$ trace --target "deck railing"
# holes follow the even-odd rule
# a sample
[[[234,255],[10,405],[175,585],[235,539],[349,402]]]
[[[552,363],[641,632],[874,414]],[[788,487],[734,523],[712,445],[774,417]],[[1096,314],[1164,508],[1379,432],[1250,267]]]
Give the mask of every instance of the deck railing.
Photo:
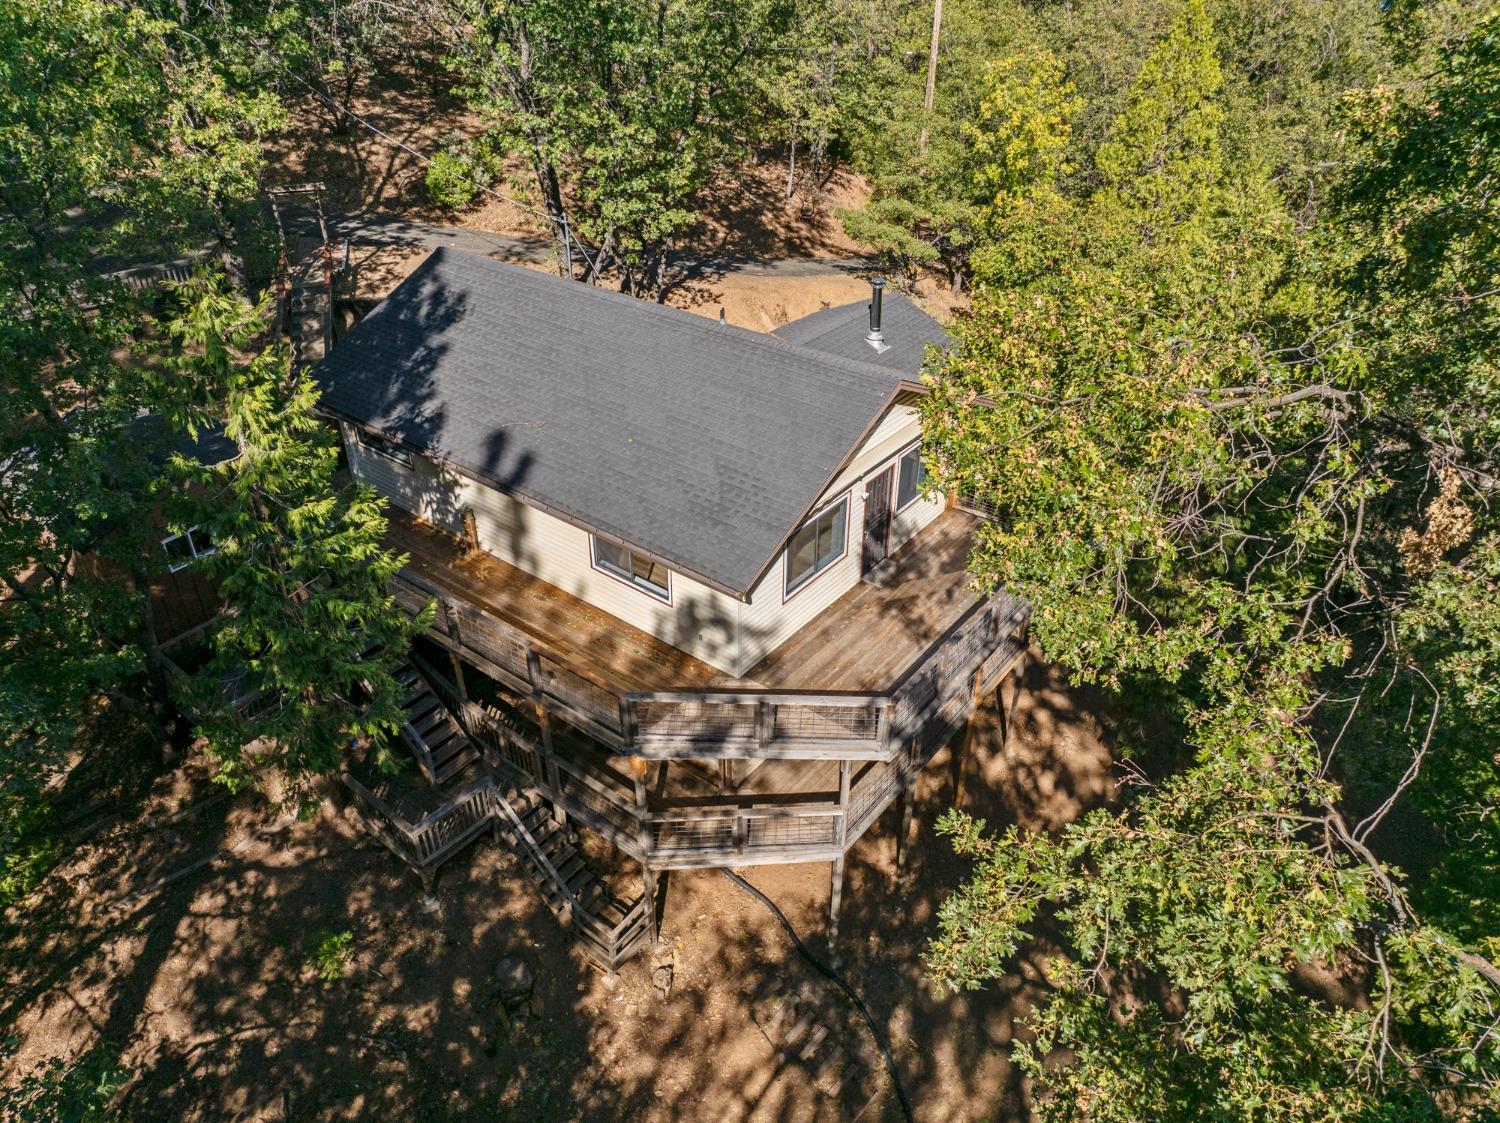
[[[423,879],[425,889],[430,893],[438,867],[480,834],[498,824],[509,835],[534,867],[551,883],[563,904],[564,921],[575,931],[586,953],[611,971],[635,953],[645,942],[650,925],[644,896],[627,904],[610,898],[592,908],[578,900],[489,776],[472,784],[420,818],[412,821],[347,772],[342,780],[353,797],[367,828]]]
[[[921,725],[888,757],[840,762],[840,771],[847,776],[847,799],[832,791],[812,791],[768,797],[754,793],[677,797],[646,790],[640,803],[634,781],[609,763],[607,757],[579,761],[548,749],[527,723],[510,719],[504,712],[463,697],[448,678],[419,659],[413,660],[439,698],[481,750],[486,768],[539,792],[634,859],[658,869],[833,858],[866,831],[970,714],[975,696],[1018,650],[975,642],[974,635],[1006,634],[1017,607],[997,598],[970,614],[927,654],[908,679],[924,683],[921,694],[898,695],[890,710],[905,699]],[[962,690],[948,680],[955,675]]]
[[[1029,605],[1005,592],[974,604],[930,646],[891,690],[883,692],[829,692],[746,689],[625,692],[478,608],[403,571],[393,583],[396,600],[415,612],[436,600],[435,633],[446,645],[510,688],[619,753],[649,759],[664,760],[703,757],[773,759],[892,760],[936,714],[968,703],[981,668],[1004,669],[1024,647]]]

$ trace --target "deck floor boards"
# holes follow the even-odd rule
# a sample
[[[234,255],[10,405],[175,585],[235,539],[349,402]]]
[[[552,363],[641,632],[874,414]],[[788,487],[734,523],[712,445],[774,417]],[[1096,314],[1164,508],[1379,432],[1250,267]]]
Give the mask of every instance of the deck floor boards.
[[[530,635],[571,662],[620,684],[626,690],[647,691],[700,687],[731,680],[723,672],[536,577],[478,550],[464,555],[455,539],[393,506],[388,509],[387,548],[410,555],[407,568],[424,581],[474,605]]]
[[[411,556],[407,568],[422,580],[478,607],[540,641],[572,663],[634,691],[687,690],[742,685],[794,690],[887,690],[977,599],[965,571],[969,544],[977,519],[954,509],[943,514],[889,559],[895,572],[881,585],[862,583],[854,587],[738,679],[536,577],[478,550],[465,555],[451,536],[392,506],[388,512],[387,547]]]
[[[891,557],[895,571],[884,585],[857,584],[750,670],[746,677],[773,689],[886,690],[893,686],[900,677],[978,598],[971,586],[966,570],[970,541],[978,520],[958,510],[946,512]]]

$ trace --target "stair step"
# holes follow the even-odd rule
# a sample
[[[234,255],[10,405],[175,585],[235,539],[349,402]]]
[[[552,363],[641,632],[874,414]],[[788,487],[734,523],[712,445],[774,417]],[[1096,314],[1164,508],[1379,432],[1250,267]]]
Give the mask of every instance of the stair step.
[[[435,767],[446,766],[452,761],[461,757],[477,758],[477,748],[465,738],[459,737],[450,741],[438,752],[432,753]]]
[[[478,752],[471,749],[468,754],[461,754],[453,758],[441,768],[435,769],[439,784],[445,783],[461,772],[468,766],[478,760]]]
[[[446,710],[433,697],[432,706],[411,722],[425,740],[443,725],[451,720]]]
[[[560,878],[565,882],[570,882],[574,875],[585,868],[585,860],[579,853],[570,850],[565,857],[558,861],[554,861],[553,864]]]
[[[407,708],[407,722],[419,736],[423,736],[432,726],[432,719],[434,714],[441,713],[441,708],[436,704],[436,699],[428,695],[418,700],[416,704]]]

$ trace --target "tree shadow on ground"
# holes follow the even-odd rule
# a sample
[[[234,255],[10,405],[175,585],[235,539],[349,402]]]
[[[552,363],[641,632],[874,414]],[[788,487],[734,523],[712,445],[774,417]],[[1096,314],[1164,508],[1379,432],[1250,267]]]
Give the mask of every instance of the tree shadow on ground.
[[[6,1080],[49,1056],[76,1056],[107,1036],[135,1074],[124,1103],[127,1118],[188,1120],[344,1120],[380,1118],[643,1121],[900,1119],[899,1107],[858,1014],[795,951],[766,909],[717,871],[674,872],[665,885],[662,956],[673,965],[669,996],[654,988],[649,953],[625,965],[612,981],[583,961],[515,858],[484,836],[442,869],[429,912],[418,880],[331,804],[313,821],[283,823],[259,801],[221,800],[167,828],[157,807],[90,864],[60,870],[55,905],[51,953],[19,965],[12,942],[4,1016],[22,1042]],[[932,821],[954,798],[947,748],[918,779],[914,842],[900,876],[894,863],[898,814],[892,807],[850,853],[837,955],[841,969],[875,1014],[920,1120],[1027,1120],[1027,1088],[1008,1058],[1026,1008],[1046,993],[1043,943],[1023,951],[1017,970],[982,992],[939,994],[923,978],[921,959],[941,901],[970,871],[932,831]],[[1011,822],[1046,829],[1111,796],[1110,749],[1090,715],[1096,700],[1033,662],[1009,741],[1002,748],[992,704],[968,741],[961,805],[999,827]],[[800,864],[743,871],[781,907],[815,953],[827,956],[828,864]],[[512,1029],[492,1000],[494,966],[509,955],[522,958],[535,974],[536,1012]],[[323,935],[351,933],[349,970],[329,983],[318,978],[311,951]],[[215,853],[222,857],[117,911],[101,904]],[[168,806],[199,804],[217,793],[201,783]]]

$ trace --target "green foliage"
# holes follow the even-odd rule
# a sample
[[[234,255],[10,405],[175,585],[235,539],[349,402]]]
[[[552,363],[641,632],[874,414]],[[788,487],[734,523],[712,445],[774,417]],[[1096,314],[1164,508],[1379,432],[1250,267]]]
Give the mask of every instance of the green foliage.
[[[352,960],[353,933],[350,929],[338,932],[323,931],[316,934],[310,946],[309,959],[320,980],[326,983],[338,981],[346,975]]]
[[[45,833],[50,811],[26,785],[14,784],[5,794],[4,803],[0,805],[0,908],[7,906],[28,894],[40,881],[57,858],[57,843]]]
[[[988,205],[1004,210],[1031,200],[1036,194],[1054,192],[1059,178],[1069,170],[1064,160],[1071,128],[1069,123],[1081,106],[1058,58],[1049,51],[1039,49],[1024,55],[1009,56],[986,66],[984,94],[975,121],[963,121],[960,127],[969,140],[974,162],[973,181],[986,195]]]
[[[388,593],[388,584],[406,559],[383,550],[383,503],[368,488],[335,486],[337,446],[326,426],[313,414],[318,389],[308,376],[291,374],[286,353],[271,348],[241,359],[241,350],[261,328],[263,311],[211,290],[186,292],[186,309],[170,326],[173,335],[224,387],[225,432],[240,448],[237,458],[205,470],[180,461],[177,467],[198,485],[196,495],[183,503],[182,525],[199,525],[217,548],[202,564],[217,579],[226,612],[213,637],[214,657],[190,685],[187,700],[220,767],[218,778],[235,789],[249,781],[255,766],[275,765],[290,783],[289,797],[301,795],[307,778],[335,770],[352,738],[369,739],[382,756],[404,719],[394,672],[405,657],[409,638],[426,624],[407,616]]]
[[[117,1052],[105,1046],[98,1046],[70,1062],[55,1058],[23,1076],[18,1082],[0,1092],[0,1123],[101,1123],[118,1117],[116,1101],[130,1079],[130,1073],[120,1065]],[[14,1050],[15,1041],[12,1037],[0,1045],[0,1056],[5,1056]]]
[[[76,0],[48,3],[25,0],[0,7],[0,216],[0,577],[6,604],[0,615],[0,801],[7,866],[24,884],[41,860],[25,810],[69,763],[69,747],[101,697],[162,738],[166,692],[142,589],[163,560],[153,538],[153,517],[164,487],[159,459],[191,415],[214,394],[190,366],[168,364],[148,292],[135,292],[108,273],[136,260],[168,261],[233,237],[229,216],[247,199],[259,172],[259,137],[279,120],[279,110],[265,96],[236,94],[232,74],[190,50],[179,26],[140,7]],[[141,413],[161,418],[160,432],[139,432]]]
[[[968,254],[985,228],[990,208],[1040,187],[1055,169],[1060,138],[1067,136],[1067,118],[1073,107],[1055,58],[1035,47],[1027,17],[1012,7],[949,2],[943,9],[940,64],[932,111],[923,106],[931,11],[927,5],[895,5],[875,40],[886,50],[871,63],[883,96],[867,110],[873,116],[854,132],[855,158],[872,182],[871,200],[865,207],[839,213],[847,233],[913,277],[921,267],[940,267],[957,286],[967,277]]]
[[[707,184],[746,156],[746,127],[756,119],[766,68],[780,64],[777,50],[790,36],[797,7],[786,0],[758,0],[726,8],[691,0],[651,7],[611,0],[564,4],[553,0],[464,0],[459,6],[457,66],[469,101],[488,121],[489,130],[479,143],[492,151],[513,153],[525,162],[537,201],[557,223],[567,214],[576,235],[592,247],[587,264],[592,273],[616,267],[626,291],[657,292],[663,283],[667,248],[696,220],[695,201]],[[438,173],[444,185],[455,166],[450,159]]]
[[[1228,48],[1199,3],[1175,9],[1107,119],[1092,105],[1078,119],[1096,131],[1091,169],[996,222],[992,243],[973,254],[979,287],[957,351],[930,370],[924,429],[938,486],[976,495],[999,513],[981,532],[972,565],[984,583],[1007,584],[1036,602],[1033,637],[1076,676],[1165,698],[1188,728],[1194,763],[1047,838],[1012,830],[997,839],[958,815],[943,826],[977,863],[975,879],[946,903],[930,964],[944,982],[969,987],[1001,974],[1043,920],[1056,926],[1064,953],[1019,1059],[1037,1082],[1044,1119],[1489,1119],[1500,1109],[1496,949],[1495,681],[1500,681],[1496,586],[1496,245],[1489,187],[1499,166],[1494,18],[1455,41],[1423,86],[1324,96],[1320,120],[1339,112],[1354,127],[1336,215],[1281,192],[1278,176],[1314,147],[1280,116],[1249,113],[1239,64],[1244,28]],[[1407,798],[1425,810],[1443,845],[1411,887],[1386,854],[1382,825]],[[1160,759],[1177,747],[1135,743],[1127,751]]]

